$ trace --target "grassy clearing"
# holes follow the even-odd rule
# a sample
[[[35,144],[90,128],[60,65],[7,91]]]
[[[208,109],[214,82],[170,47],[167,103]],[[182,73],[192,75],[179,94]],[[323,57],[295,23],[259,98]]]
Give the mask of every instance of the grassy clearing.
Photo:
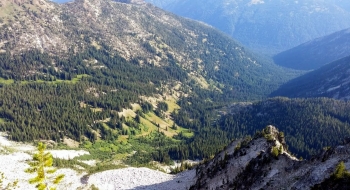
[[[71,80],[61,80],[59,79],[52,81],[39,80],[33,81],[34,80],[26,81],[20,81],[20,85],[21,84],[25,85],[23,84],[36,83],[40,83],[55,84],[64,83],[71,84],[75,84],[81,80],[81,79],[85,77],[89,77],[89,75],[85,74],[81,74],[83,75],[78,75],[74,78]],[[16,82],[12,79],[8,79],[0,78],[0,84],[7,85],[9,85],[14,83]]]
[[[2,124],[6,122],[6,121],[4,118],[0,118],[0,124]]]
[[[145,136],[149,134],[153,131],[157,131],[158,130],[157,126],[153,124],[153,123],[148,120],[141,117],[141,123],[142,133],[136,136]]]
[[[128,141],[128,135],[119,135],[117,140],[118,142],[124,144],[122,143],[126,144]]]
[[[14,80],[12,79],[8,79],[0,78],[0,84],[7,85],[13,84],[14,82]]]
[[[176,101],[173,97],[172,99],[169,99],[165,101],[168,105],[168,111],[166,112],[171,113],[172,113],[172,112],[180,109],[180,107],[177,103],[176,105]]]
[[[193,132],[189,132],[189,130],[181,127],[178,127],[176,131],[177,133],[181,133],[182,131],[183,136],[188,137],[186,138],[190,138],[194,136],[194,133]]]
[[[164,130],[166,129],[160,131],[164,132],[165,135],[169,137],[172,137],[179,134],[180,133],[182,133],[182,135],[188,138],[190,138],[194,136],[194,133],[189,131],[189,130],[178,126],[176,130],[175,130],[170,127],[169,126],[167,130]]]
[[[75,158],[75,159],[66,160],[57,158],[54,158],[53,163],[54,161],[53,166],[57,168],[70,168],[75,170],[79,172],[87,172],[89,176],[90,175],[95,173],[104,171],[108,170],[125,168],[126,166],[118,164],[116,164],[112,162],[97,163],[96,166],[91,166],[82,162]]]
[[[155,130],[158,130],[158,127],[154,124],[159,124],[160,128],[160,132],[164,132],[164,134],[168,137],[172,137],[176,135],[182,131],[184,135],[186,133],[187,133],[186,129],[185,129],[178,127],[178,129],[176,130],[171,129],[171,125],[172,126],[174,122],[171,120],[164,120],[153,113],[149,112],[151,113],[149,113],[145,115],[146,119],[148,122],[146,120],[144,124],[151,127]]]
[[[152,123],[157,125],[157,123],[160,127],[160,128],[165,130],[167,126],[168,128],[170,127],[170,123],[168,123],[161,118],[156,115],[152,112],[150,112],[145,115],[145,119],[149,120]]]
[[[139,104],[133,103],[135,104],[131,104],[132,108],[132,109],[135,113],[137,110],[142,110],[141,106]]]
[[[48,83],[57,84],[62,83],[75,84],[81,80],[81,79],[85,77],[89,77],[90,76],[86,74],[83,74],[79,75],[75,76],[77,77],[70,79],[72,80],[64,80],[58,79],[54,81],[41,81],[44,82]],[[35,82],[42,82],[39,80],[37,81],[33,81]]]
[[[94,112],[102,112],[104,110],[101,108],[89,108]]]
[[[176,103],[176,98],[171,98],[166,100],[169,110],[164,114],[167,115],[164,119],[159,117],[154,113],[152,112],[140,114],[138,127],[136,126],[138,121],[135,119],[137,110],[141,109],[140,104],[132,104],[132,109],[125,109],[121,112],[118,112],[119,116],[123,116],[126,118],[126,122],[122,124],[122,129],[113,129],[112,128],[113,133],[119,133],[118,138],[115,140],[103,141],[105,140],[98,140],[94,143],[88,142],[84,142],[81,146],[89,151],[91,155],[84,155],[77,158],[80,160],[95,160],[100,163],[93,167],[84,169],[90,174],[108,169],[114,169],[122,167],[124,163],[133,166],[155,167],[154,165],[150,165],[152,158],[152,154],[157,150],[154,144],[154,141],[158,142],[159,141],[165,142],[166,146],[172,146],[181,141],[182,140],[176,140],[172,137],[181,133],[184,136],[188,138],[193,137],[194,133],[184,128],[177,126],[176,130],[171,128],[174,122],[168,114],[181,108]],[[107,119],[106,120],[100,121],[104,127],[111,129],[106,123]],[[80,107],[88,106],[81,102]],[[166,135],[159,134],[158,131],[159,131]],[[129,135],[121,135],[121,131],[125,134]],[[128,131],[128,134],[123,132]]]
[[[123,116],[126,118],[135,118],[136,114],[133,110],[129,109],[123,109],[123,111],[122,112],[118,112],[118,113],[120,117]]]
[[[127,153],[119,153],[115,155],[114,156],[114,160],[119,160],[117,161],[122,160],[123,160],[127,158],[127,157],[131,155]]]

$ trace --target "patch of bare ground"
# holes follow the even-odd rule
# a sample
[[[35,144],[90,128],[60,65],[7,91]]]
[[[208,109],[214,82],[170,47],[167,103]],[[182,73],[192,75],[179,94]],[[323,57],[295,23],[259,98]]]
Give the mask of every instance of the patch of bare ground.
[[[66,144],[68,147],[73,148],[78,148],[79,146],[79,142],[76,141],[72,139],[65,137],[64,136],[63,143]]]

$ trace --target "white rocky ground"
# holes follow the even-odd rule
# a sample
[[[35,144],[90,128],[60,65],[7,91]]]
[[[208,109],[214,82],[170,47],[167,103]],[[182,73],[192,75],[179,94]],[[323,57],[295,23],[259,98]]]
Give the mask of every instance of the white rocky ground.
[[[106,171],[95,174],[90,176],[88,180],[88,184],[91,185],[93,184],[100,189],[106,190],[123,189],[146,190],[160,190],[164,189],[171,190],[182,190],[189,189],[190,185],[194,182],[195,171],[191,170],[191,171],[184,172],[177,175],[172,175],[166,174],[162,172],[157,171],[146,168],[124,168],[126,169],[112,170]]]
[[[52,155],[55,158],[66,159],[66,160],[75,158],[76,157],[87,154],[89,154],[89,152],[82,150],[77,150],[79,151],[73,150],[49,150],[49,151]]]
[[[71,169],[61,169],[56,172],[56,174],[65,174],[65,177],[61,184],[57,189],[64,190],[83,189],[81,190],[88,189],[93,185],[101,190],[127,189],[160,190],[164,189],[171,190],[184,190],[189,188],[194,182],[195,171],[189,171],[176,175],[167,174],[146,168],[123,168],[125,169],[111,170],[102,172],[86,177],[86,173],[80,173]],[[32,159],[31,153],[35,150],[34,146],[17,143],[7,140],[4,133],[0,133],[0,171],[6,175],[2,186],[4,186],[10,182],[17,180],[19,181],[17,189],[34,190],[36,185],[29,184],[27,181],[35,175],[26,173],[23,171],[30,166],[26,162]],[[58,157],[64,159],[70,159],[83,154],[89,154],[85,151],[61,150],[50,150],[54,157]],[[4,188],[0,186],[0,189]]]

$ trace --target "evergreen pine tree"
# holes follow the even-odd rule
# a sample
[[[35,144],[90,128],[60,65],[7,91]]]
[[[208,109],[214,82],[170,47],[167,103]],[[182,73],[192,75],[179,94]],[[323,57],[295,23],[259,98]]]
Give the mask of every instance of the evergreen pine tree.
[[[37,147],[38,151],[37,153],[33,155],[33,161],[29,162],[30,168],[26,169],[25,171],[29,173],[35,173],[38,175],[37,176],[29,180],[29,183],[33,184],[37,184],[36,187],[39,190],[55,190],[57,185],[64,177],[63,173],[57,176],[53,176],[57,169],[52,167],[53,161],[52,154],[48,152],[45,152],[47,146],[40,142]]]

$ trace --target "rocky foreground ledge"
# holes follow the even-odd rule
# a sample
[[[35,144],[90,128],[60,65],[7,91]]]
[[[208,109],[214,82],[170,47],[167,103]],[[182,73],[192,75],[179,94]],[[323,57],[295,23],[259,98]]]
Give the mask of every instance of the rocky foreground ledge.
[[[316,189],[339,190],[346,190],[350,189],[350,139],[342,145],[334,147],[330,147],[320,152],[309,160],[300,160],[291,155],[287,149],[283,133],[278,131],[274,126],[268,126],[263,130],[255,134],[253,138],[249,138],[234,141],[212,159],[206,163],[201,165],[197,168],[197,180],[194,186],[190,188],[191,190],[222,189],[247,189],[258,190],[262,189],[267,190],[286,189],[297,190]],[[343,164],[343,170],[337,170],[342,162]],[[338,177],[332,177],[336,172]]]
[[[65,189],[70,190],[74,189],[85,190],[95,187],[101,190],[128,189],[145,190],[177,190],[236,189],[249,189],[256,190],[263,189],[267,190],[284,189],[302,190],[307,189],[347,190],[350,189],[350,139],[346,140],[343,145],[327,148],[309,160],[300,160],[291,155],[287,149],[283,133],[278,131],[274,126],[268,126],[263,130],[255,134],[253,138],[249,138],[241,139],[231,142],[224,150],[220,152],[211,160],[206,161],[198,166],[195,171],[191,170],[183,172],[177,175],[172,175],[153,170],[146,168],[128,168],[104,171],[90,175],[83,172],[78,172],[72,169],[61,169],[56,172],[59,174],[65,174],[65,178],[57,189]],[[4,184],[17,180],[19,180],[19,189],[24,189],[29,190],[34,189],[34,185],[30,185],[27,180],[33,177],[23,171],[28,167],[27,161],[31,159],[30,150],[34,151],[34,147],[9,141],[0,135],[0,171],[4,173],[6,178]],[[55,150],[53,155],[58,155],[62,158],[71,158],[78,155],[89,153],[85,151]]]
[[[164,189],[171,190],[183,190],[188,189],[194,183],[195,171],[187,171],[176,175],[172,175],[146,168],[126,168],[106,171],[87,176],[87,173],[82,172],[78,172],[72,169],[60,169],[55,173],[60,174],[65,174],[65,177],[57,189],[64,190],[70,190],[77,189],[84,190],[91,189],[92,186],[99,188],[101,190],[130,189],[142,190],[160,190]],[[2,184],[7,184],[16,180],[18,180],[18,189],[35,190],[35,185],[29,184],[27,181],[35,175],[26,173],[23,171],[30,166],[26,163],[33,158],[30,154],[36,148],[30,145],[13,142],[6,139],[3,134],[0,134],[0,172],[4,173],[5,178]],[[59,150],[52,151],[53,156],[62,158],[64,159],[73,158],[82,154],[89,154],[85,151]]]

